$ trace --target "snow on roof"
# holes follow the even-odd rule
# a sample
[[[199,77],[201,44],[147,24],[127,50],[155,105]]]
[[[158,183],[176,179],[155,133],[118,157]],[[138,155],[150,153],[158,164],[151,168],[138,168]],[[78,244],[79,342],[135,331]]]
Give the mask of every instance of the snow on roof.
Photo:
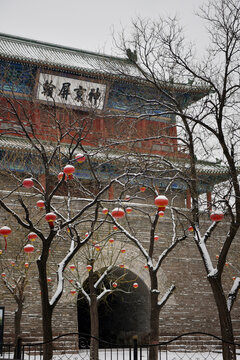
[[[140,74],[136,67],[126,58],[115,57],[93,52],[89,52],[77,49],[54,44],[51,44],[33,40],[0,33],[0,57],[15,60],[25,61],[41,65],[45,65],[63,68],[66,69],[78,71],[85,70],[89,72],[99,73],[120,74],[113,69],[122,68],[127,76],[140,76]]]

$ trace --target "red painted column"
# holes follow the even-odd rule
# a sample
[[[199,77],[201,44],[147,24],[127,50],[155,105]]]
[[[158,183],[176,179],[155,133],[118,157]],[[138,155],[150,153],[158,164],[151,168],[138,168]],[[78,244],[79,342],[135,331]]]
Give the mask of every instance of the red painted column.
[[[113,200],[114,198],[114,188],[112,184],[111,187],[109,189],[108,194],[108,198],[109,200]]]
[[[212,209],[212,197],[211,194],[212,196],[211,192],[207,192],[207,208],[210,212]]]
[[[191,209],[191,195],[190,190],[187,190],[186,195],[186,207],[189,209]]]

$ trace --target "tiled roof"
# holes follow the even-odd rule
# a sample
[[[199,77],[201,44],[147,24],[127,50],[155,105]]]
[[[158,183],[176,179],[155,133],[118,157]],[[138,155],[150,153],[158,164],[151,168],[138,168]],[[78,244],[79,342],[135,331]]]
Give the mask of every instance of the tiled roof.
[[[125,74],[129,76],[138,76],[140,75],[135,66],[127,59],[110,56],[61,46],[28,39],[22,38],[0,33],[0,57],[20,61],[24,61],[41,65],[57,67],[74,71],[81,71],[85,70],[89,72],[97,73],[105,73],[116,74],[116,68],[123,69]]]

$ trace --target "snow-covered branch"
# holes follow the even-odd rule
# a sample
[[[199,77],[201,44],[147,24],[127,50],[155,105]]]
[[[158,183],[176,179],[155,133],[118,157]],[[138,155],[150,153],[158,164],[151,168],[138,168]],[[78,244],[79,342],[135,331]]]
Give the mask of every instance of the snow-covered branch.
[[[231,311],[232,308],[237,296],[237,294],[240,288],[240,277],[237,277],[234,281],[233,285],[228,295],[227,302],[227,306],[229,311]]]
[[[161,309],[162,308],[169,298],[173,292],[175,288],[175,285],[171,285],[171,286],[165,293],[158,303],[158,305]]]

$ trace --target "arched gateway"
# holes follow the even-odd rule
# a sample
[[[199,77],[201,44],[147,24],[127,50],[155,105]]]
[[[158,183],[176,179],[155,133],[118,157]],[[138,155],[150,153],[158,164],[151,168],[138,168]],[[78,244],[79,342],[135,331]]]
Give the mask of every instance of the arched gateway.
[[[100,339],[107,341],[124,345],[131,343],[132,337],[137,333],[140,341],[147,338],[149,331],[149,318],[150,314],[149,297],[149,292],[147,287],[143,280],[137,276],[133,271],[116,268],[114,270],[114,275],[119,278],[124,274],[124,279],[121,280],[116,290],[106,298],[99,303],[99,335]],[[80,333],[90,334],[90,318],[88,302],[79,294],[78,301],[78,329]],[[136,280],[138,284],[138,288],[134,289],[132,285]]]

